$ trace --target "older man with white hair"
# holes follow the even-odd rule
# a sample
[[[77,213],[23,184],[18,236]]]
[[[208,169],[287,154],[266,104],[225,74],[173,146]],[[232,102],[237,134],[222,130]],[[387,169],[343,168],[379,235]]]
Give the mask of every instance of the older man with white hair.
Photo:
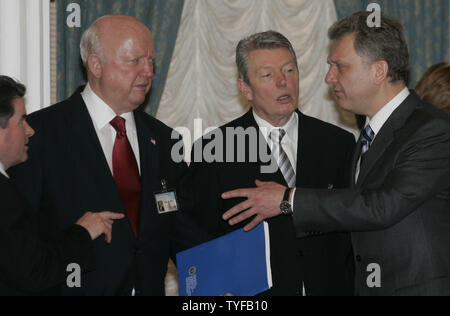
[[[65,295],[164,295],[164,280],[170,255],[174,258],[177,247],[174,222],[178,219],[178,212],[159,212],[157,206],[160,191],[175,192],[186,164],[173,162],[170,155],[172,130],[138,108],[144,101],[150,89],[154,73],[153,67],[155,56],[152,32],[142,23],[133,17],[122,15],[108,15],[98,19],[84,33],[81,40],[81,56],[87,71],[88,84],[77,91],[68,99],[49,108],[30,115],[29,122],[38,132],[29,145],[34,158],[14,171],[13,176],[44,220],[40,229],[43,234],[51,236],[59,229],[64,228],[86,208],[96,211],[113,210],[126,214],[126,218],[115,225],[113,242],[108,246],[103,243],[95,243],[97,269],[83,278],[81,288],[61,287],[57,293]]]

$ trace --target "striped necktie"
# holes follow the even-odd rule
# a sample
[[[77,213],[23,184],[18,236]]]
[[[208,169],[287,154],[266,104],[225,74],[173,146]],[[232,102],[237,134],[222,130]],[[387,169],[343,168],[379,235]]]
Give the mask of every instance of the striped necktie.
[[[273,156],[276,160],[280,170],[284,177],[286,182],[290,188],[295,188],[296,182],[296,175],[289,159],[281,144],[282,140],[286,134],[286,131],[282,129],[274,129],[270,134],[269,138],[273,141],[273,147],[272,152]]]
[[[361,152],[361,159],[360,166],[362,166],[364,157],[367,152],[368,151],[375,136],[375,134],[370,125],[368,125],[361,131],[360,140],[362,145]]]

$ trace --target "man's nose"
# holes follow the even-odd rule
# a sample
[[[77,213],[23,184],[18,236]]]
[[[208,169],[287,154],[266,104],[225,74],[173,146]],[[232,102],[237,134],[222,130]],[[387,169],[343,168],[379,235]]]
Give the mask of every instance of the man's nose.
[[[143,72],[145,75],[150,77],[153,78],[154,74],[154,65],[152,60],[146,60],[144,65],[143,68]]]
[[[25,121],[25,130],[26,136],[30,138],[31,137],[35,134],[35,132],[33,128]]]
[[[286,87],[287,83],[286,77],[285,74],[281,73],[277,76],[277,78],[276,82],[278,87]]]
[[[325,78],[325,82],[328,84],[331,84],[336,82],[336,78],[334,68],[333,66],[330,66],[330,68]]]

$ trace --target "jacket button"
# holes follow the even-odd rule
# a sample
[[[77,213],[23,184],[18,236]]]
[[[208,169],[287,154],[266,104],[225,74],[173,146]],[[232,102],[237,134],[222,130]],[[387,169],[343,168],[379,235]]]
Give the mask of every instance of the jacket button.
[[[363,261],[362,260],[361,256],[359,255],[356,256],[356,261],[359,262]]]

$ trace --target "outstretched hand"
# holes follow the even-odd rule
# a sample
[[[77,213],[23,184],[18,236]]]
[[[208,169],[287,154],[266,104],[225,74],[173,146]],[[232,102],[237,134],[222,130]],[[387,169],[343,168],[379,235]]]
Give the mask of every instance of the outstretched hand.
[[[244,227],[244,231],[248,231],[259,225],[263,221],[268,218],[272,218],[281,214],[280,205],[281,204],[286,187],[274,182],[264,182],[257,180],[255,182],[257,188],[248,188],[229,191],[222,194],[222,199],[241,198],[246,198],[248,199],[235,206],[223,214],[223,219],[227,221],[231,225],[235,225],[253,216],[256,216],[249,224]]]
[[[92,240],[94,240],[100,236],[100,235],[105,234],[105,238],[107,243],[111,243],[112,237],[112,227],[114,220],[122,219],[126,216],[124,214],[111,212],[101,212],[95,213],[91,212],[87,212],[75,223],[83,227],[88,231],[90,235]]]

